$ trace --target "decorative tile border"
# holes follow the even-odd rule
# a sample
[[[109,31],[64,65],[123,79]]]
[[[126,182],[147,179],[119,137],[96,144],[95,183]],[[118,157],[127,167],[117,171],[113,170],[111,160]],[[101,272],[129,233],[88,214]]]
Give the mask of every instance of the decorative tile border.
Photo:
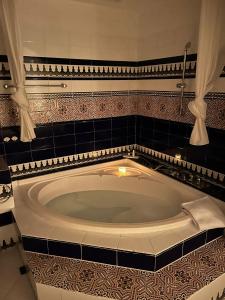
[[[58,122],[74,120],[82,120],[131,115],[139,115],[193,124],[194,118],[187,106],[189,101],[193,100],[194,93],[185,93],[184,103],[184,115],[180,116],[179,112],[180,106],[180,96],[179,92],[159,91],[106,91],[104,92],[54,93],[28,94],[28,98],[30,103],[30,109],[33,120],[37,124],[43,124],[53,122]],[[224,107],[225,93],[208,93],[205,99],[208,106],[206,124],[210,127],[214,128],[225,129],[225,111]],[[18,114],[16,106],[14,102],[10,100],[10,95],[0,95],[0,109],[1,115],[0,126],[4,127],[18,125]]]
[[[181,78],[183,66],[183,56],[178,56],[174,57],[169,57],[158,59],[141,61],[137,62],[131,61],[112,61],[98,60],[76,59],[42,57],[24,57],[24,65],[26,72],[26,79],[29,80],[35,79],[36,80],[102,80],[123,80],[158,79],[174,79]],[[196,67],[196,62],[197,54],[191,54],[187,56],[186,72],[185,77],[190,78],[195,77]],[[10,74],[6,56],[0,56],[0,79],[10,79]],[[221,76],[225,76],[225,70],[223,70]]]
[[[136,114],[137,108],[137,95],[129,95],[128,92],[119,92],[112,93],[114,92],[86,93],[81,93],[35,94],[28,94],[28,97],[30,105],[30,110],[32,118],[36,124],[42,124],[54,122],[95,119],[102,118],[114,117],[132,115]],[[19,123],[16,105],[13,101],[10,100],[10,96],[3,95],[2,101],[0,96],[0,109],[1,115],[0,126],[4,127],[16,125]]]
[[[73,291],[77,291],[88,294],[122,300],[154,299],[155,300],[175,300],[186,299],[197,291],[210,283],[225,272],[225,238],[219,238],[193,252],[192,252],[155,273],[102,264],[79,260],[72,258],[67,258],[49,255],[26,252],[26,259],[36,282],[48,285]]]
[[[66,59],[43,57],[24,57],[24,64],[26,72],[26,79],[29,80],[33,79],[50,80],[72,79],[73,80],[115,80],[149,79],[176,78],[180,78],[182,73],[182,62],[179,57],[175,57],[149,61],[136,62],[122,61],[108,61],[96,60],[74,59]],[[7,59],[2,56],[0,67],[0,79],[10,79],[10,74]],[[187,77],[192,77],[195,75],[196,63],[195,61],[188,63],[186,68]],[[190,54],[187,60],[194,59]]]
[[[99,150],[97,151],[93,151],[60,157],[25,163],[21,164],[13,165],[9,167],[11,174],[12,181],[14,180],[36,176],[60,171],[69,169],[77,167],[81,167],[86,165],[90,165],[122,158],[124,154],[126,154],[134,149],[136,145],[126,145],[112,148]]]
[[[29,251],[39,253],[70,258],[72,258],[117,266],[149,271],[155,272],[157,271],[187,254],[205,245],[213,240],[223,236],[224,232],[223,228],[212,229],[197,234],[155,255],[154,254],[126,251],[119,249],[112,249],[90,245],[73,243],[65,241],[40,238],[29,236],[22,236],[23,247],[25,251]]]
[[[138,101],[137,112],[138,115],[179,122],[193,124],[195,120],[194,116],[191,113],[188,108],[188,103],[193,100],[194,94],[192,93],[187,93],[184,98],[183,101],[184,114],[181,116],[179,112],[180,108],[180,97],[179,93],[164,93],[157,92],[155,95],[146,93],[141,95],[137,96]],[[207,112],[206,125],[209,127],[221,129],[225,130],[225,110],[224,105],[225,93],[209,93],[205,99],[207,104]]]

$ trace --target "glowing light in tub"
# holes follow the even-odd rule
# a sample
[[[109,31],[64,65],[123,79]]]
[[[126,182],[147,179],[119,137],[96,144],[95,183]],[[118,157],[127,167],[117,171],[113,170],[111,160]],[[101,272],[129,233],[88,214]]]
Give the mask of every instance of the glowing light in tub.
[[[127,172],[127,171],[126,167],[124,167],[120,166],[122,167],[118,167],[118,173],[119,175],[117,176],[126,176]]]
[[[139,176],[141,173],[141,171],[137,170],[137,169],[124,166],[120,166],[116,167],[111,167],[104,169],[103,174],[108,175],[113,175],[119,177],[137,176]]]

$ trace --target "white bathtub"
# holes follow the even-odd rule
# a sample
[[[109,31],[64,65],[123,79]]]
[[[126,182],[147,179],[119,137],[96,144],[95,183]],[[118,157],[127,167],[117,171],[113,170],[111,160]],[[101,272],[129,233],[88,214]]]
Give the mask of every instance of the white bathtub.
[[[90,232],[98,232],[112,234],[130,234],[145,233],[166,230],[176,228],[187,225],[191,223],[191,219],[181,211],[181,203],[194,200],[200,197],[202,197],[203,193],[140,165],[132,161],[124,159],[119,161],[107,163],[41,176],[29,179],[21,180],[19,184],[22,189],[23,195],[23,199],[33,212],[44,218],[53,224],[59,224],[80,230]],[[87,214],[87,207],[83,208],[83,203],[79,202],[79,208],[72,217],[68,215],[68,204],[65,210],[61,205],[59,210],[51,206],[51,200],[60,197],[62,202],[69,193],[79,193],[83,191],[88,192],[88,198],[85,200],[93,211]],[[101,195],[103,189],[108,197],[115,192],[115,201],[103,201],[95,197],[95,202],[92,203],[89,192],[100,193]],[[119,166],[125,166],[128,173],[131,169],[131,176],[116,176],[117,171]],[[154,206],[149,205],[150,201],[154,201]],[[80,212],[84,210],[85,212],[84,218]],[[130,204],[128,195],[131,195],[131,206]],[[152,211],[156,207],[157,214]],[[111,216],[107,222],[108,213]],[[66,215],[62,213],[62,210],[66,211]],[[113,210],[115,214],[111,214]]]

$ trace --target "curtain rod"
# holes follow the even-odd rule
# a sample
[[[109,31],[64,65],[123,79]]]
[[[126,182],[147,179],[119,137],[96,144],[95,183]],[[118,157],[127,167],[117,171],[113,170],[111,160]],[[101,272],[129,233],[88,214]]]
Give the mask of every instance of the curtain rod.
[[[49,85],[44,84],[32,85],[25,85],[25,87],[57,87],[66,88],[67,86],[68,85],[63,83],[61,84],[56,85],[58,84],[53,85],[55,84]],[[15,86],[13,85],[4,84],[3,87],[6,89],[11,88],[15,88]]]

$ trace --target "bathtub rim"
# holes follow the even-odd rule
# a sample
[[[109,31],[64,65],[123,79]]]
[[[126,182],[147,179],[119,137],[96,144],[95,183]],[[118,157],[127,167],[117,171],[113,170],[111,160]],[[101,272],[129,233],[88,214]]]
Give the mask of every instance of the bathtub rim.
[[[135,223],[129,224],[113,223],[114,224],[91,221],[60,215],[62,214],[51,213],[50,210],[37,203],[31,203],[27,198],[23,200],[25,203],[32,211],[34,213],[40,217],[48,219],[48,221],[54,224],[56,222],[64,227],[68,226],[77,230],[88,232],[97,233],[120,234],[143,234],[171,229],[175,229],[192,223],[191,217],[183,212],[173,217],[159,221],[142,223]],[[27,179],[19,180],[19,185],[32,186],[36,181],[36,183],[52,181],[67,176],[82,175],[91,171],[95,171],[100,169],[105,166],[118,165],[122,163],[132,167],[139,167],[144,173],[146,172],[155,175],[155,174],[164,180],[169,182],[174,181],[177,185],[177,181],[135,162],[127,159],[123,159],[104,163],[101,164],[88,166],[60,172]],[[199,196],[205,193],[194,190]],[[186,188],[192,190],[194,189],[185,185]],[[120,227],[115,227],[116,224]],[[76,219],[79,223],[75,222]]]

